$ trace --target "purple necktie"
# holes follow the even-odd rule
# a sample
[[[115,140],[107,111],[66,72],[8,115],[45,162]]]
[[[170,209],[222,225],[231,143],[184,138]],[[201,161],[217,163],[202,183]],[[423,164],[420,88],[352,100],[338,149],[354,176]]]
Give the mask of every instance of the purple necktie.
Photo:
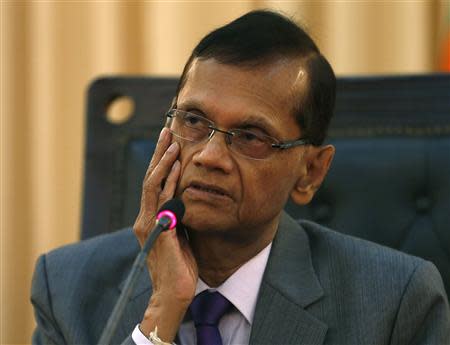
[[[222,341],[218,326],[219,321],[222,317],[232,305],[227,299],[218,292],[210,292],[206,290],[196,296],[190,306],[190,311],[196,328],[197,340],[197,345],[222,345]]]

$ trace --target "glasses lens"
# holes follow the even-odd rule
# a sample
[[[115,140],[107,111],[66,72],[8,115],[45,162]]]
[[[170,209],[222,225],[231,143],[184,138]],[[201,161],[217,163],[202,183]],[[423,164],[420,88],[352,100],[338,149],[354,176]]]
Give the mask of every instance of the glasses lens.
[[[247,157],[258,159],[263,159],[267,157],[271,152],[271,142],[269,142],[269,139],[264,136],[258,134],[251,131],[243,130],[233,130],[233,135],[231,139],[231,148],[233,149],[238,153]]]
[[[182,139],[194,142],[199,142],[207,139],[211,134],[213,130],[222,132],[226,137],[226,141],[234,152],[248,158],[257,159],[263,159],[268,157],[272,151],[272,144],[275,143],[271,138],[264,135],[247,130],[234,129],[229,132],[215,128],[214,123],[203,117],[195,114],[178,110],[173,110],[168,113],[168,119],[166,125],[174,135]]]
[[[195,142],[200,141],[206,139],[209,135],[211,131],[209,127],[211,126],[208,120],[200,116],[191,113],[180,111],[174,111],[169,114],[170,119],[167,125],[173,134],[183,139]]]

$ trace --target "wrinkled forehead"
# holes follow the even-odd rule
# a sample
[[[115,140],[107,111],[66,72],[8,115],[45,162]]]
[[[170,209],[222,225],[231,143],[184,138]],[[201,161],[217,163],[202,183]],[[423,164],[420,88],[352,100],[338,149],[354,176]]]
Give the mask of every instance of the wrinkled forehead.
[[[305,68],[303,60],[299,58],[278,57],[256,62],[251,62],[235,65],[223,64],[213,58],[204,59],[198,58],[193,59],[185,74],[183,83],[179,93],[178,98],[186,94],[185,89],[187,84],[189,89],[194,85],[197,87],[201,85],[210,89],[217,88],[225,89],[227,85],[231,87],[241,87],[242,91],[251,91],[267,100],[271,100],[278,104],[281,108],[292,110],[297,107],[306,92],[308,80],[307,72]]]

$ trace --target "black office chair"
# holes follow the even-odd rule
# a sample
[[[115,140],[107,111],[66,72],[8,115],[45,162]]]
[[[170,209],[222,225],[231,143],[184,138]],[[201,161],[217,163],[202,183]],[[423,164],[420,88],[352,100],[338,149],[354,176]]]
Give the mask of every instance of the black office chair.
[[[294,217],[310,219],[344,233],[370,240],[433,261],[440,271],[449,294],[450,290],[450,75],[431,75],[425,76],[370,77],[366,78],[339,78],[335,116],[331,125],[328,141],[336,146],[336,154],[328,176],[310,205],[301,208],[289,202],[285,209]],[[131,225],[138,214],[142,180],[156,143],[156,139],[165,119],[164,114],[169,109],[176,87],[177,79],[119,77],[97,79],[89,88],[87,110],[87,140],[83,224],[82,235],[83,239]],[[124,95],[132,98],[135,106],[131,118],[123,124],[113,124],[107,120],[106,111],[111,102]]]

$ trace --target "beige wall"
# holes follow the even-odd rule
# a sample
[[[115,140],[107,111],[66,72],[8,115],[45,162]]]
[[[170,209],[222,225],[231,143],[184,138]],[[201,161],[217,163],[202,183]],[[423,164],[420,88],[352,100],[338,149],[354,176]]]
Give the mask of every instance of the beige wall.
[[[203,34],[249,10],[262,7],[282,10],[304,23],[339,74],[424,73],[434,71],[440,4],[434,1],[356,1],[286,2],[279,1],[181,2],[158,1],[129,3],[118,1],[1,1],[1,301],[1,343],[28,343],[34,324],[29,297],[29,289],[34,262],[39,254],[61,245],[78,240],[79,235],[84,141],[84,101],[86,87],[93,78],[107,74],[145,74],[178,75],[191,49]]]

